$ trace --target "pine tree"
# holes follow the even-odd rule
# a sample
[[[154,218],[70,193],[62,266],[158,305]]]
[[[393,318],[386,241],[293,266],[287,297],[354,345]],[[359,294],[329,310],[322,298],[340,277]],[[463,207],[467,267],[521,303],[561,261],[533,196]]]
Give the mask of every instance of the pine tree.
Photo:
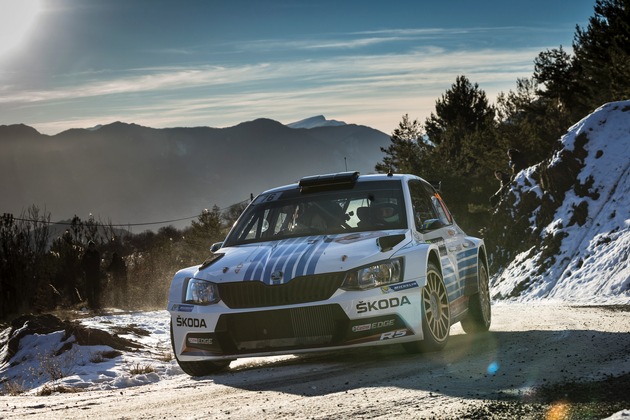
[[[535,77],[518,79],[516,91],[510,91],[506,94],[500,93],[497,99],[497,113],[499,122],[498,135],[500,147],[503,151],[500,156],[505,160],[505,151],[510,148],[515,148],[526,154],[530,163],[535,163],[547,158],[559,139],[573,122],[566,107],[558,105],[558,97],[548,92],[549,97],[538,96],[544,92],[539,86]],[[497,169],[505,170],[504,165],[500,164]]]
[[[534,61],[535,66],[533,79],[537,82],[539,87],[545,86],[544,89],[537,89],[536,93],[546,105],[557,109],[567,116],[561,120],[570,120],[571,124],[574,119],[583,117],[589,111],[589,107],[584,105],[584,97],[586,93],[583,87],[578,82],[580,76],[579,63],[561,48],[541,52]]]
[[[430,153],[423,155],[420,162],[423,178],[441,181],[444,195],[459,223],[466,231],[475,232],[485,225],[489,198],[496,190],[494,173],[497,156],[506,152],[498,150],[495,123],[495,108],[490,105],[484,91],[479,88],[478,84],[473,84],[464,76],[458,76],[455,83],[436,102],[435,112],[425,121],[426,140],[435,146]]]
[[[630,98],[630,0],[597,0],[594,7],[595,15],[589,18],[589,23],[584,30],[577,25],[573,43],[574,54],[581,73],[578,81],[587,93],[587,104],[592,109],[608,102]]]
[[[410,173],[419,174],[419,162],[421,155],[428,152],[429,146],[421,139],[421,129],[418,120],[410,120],[408,114],[404,114],[398,126],[393,132],[390,138],[391,144],[386,148],[381,147],[381,151],[386,154],[382,162],[376,164],[375,168],[377,172],[385,173],[390,171],[400,173]]]
[[[215,205],[211,210],[206,209],[199,215],[198,220],[193,220],[190,227],[185,233],[185,241],[188,255],[186,256],[192,261],[203,261],[209,254],[211,245],[223,239],[225,233],[223,230],[222,216],[219,207]]]
[[[436,112],[431,114],[425,123],[425,129],[428,140],[436,146],[436,153],[453,167],[457,169],[462,169],[462,175],[466,167],[470,167],[470,156],[463,155],[464,143],[468,141],[477,141],[481,139],[470,137],[472,133],[482,132],[492,127],[495,114],[495,110],[489,103],[485,93],[475,82],[474,86],[465,76],[458,76],[455,83],[436,102]]]

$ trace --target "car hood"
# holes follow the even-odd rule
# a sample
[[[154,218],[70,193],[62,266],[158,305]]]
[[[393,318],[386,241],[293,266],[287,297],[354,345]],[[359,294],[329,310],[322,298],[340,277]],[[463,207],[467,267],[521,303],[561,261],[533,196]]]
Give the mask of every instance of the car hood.
[[[350,269],[390,258],[398,250],[411,240],[411,235],[405,230],[366,232],[360,233],[303,237],[221,248],[209,261],[198,267],[194,277],[215,282],[228,282],[254,280],[262,281],[267,284],[283,284],[296,277],[321,273],[345,271]],[[386,243],[385,236],[395,240],[391,247],[379,245],[379,241]]]

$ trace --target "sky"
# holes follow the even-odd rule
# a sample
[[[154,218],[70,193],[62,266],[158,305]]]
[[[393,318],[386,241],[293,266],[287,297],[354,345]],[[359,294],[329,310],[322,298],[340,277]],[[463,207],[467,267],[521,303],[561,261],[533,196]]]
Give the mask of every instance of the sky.
[[[501,0],[384,1],[240,0],[223,1],[107,0],[0,0],[0,125],[24,123],[50,136],[71,128],[85,128],[120,121],[157,128],[202,126],[227,127],[259,118],[270,118],[286,124],[320,114],[332,119],[369,126],[390,134],[406,114],[422,123],[435,108],[435,101],[450,87],[461,74],[484,90],[492,103],[498,93],[515,89],[517,79],[533,75],[534,59],[540,52],[561,46],[570,53],[576,25],[586,26],[596,0],[532,0],[525,3]]]

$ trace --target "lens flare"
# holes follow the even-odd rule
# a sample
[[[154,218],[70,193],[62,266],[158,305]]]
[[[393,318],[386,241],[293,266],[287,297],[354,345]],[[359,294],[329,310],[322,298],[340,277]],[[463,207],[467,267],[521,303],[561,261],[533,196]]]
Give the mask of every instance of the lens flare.
[[[499,363],[495,361],[494,361],[488,365],[487,369],[487,373],[490,375],[495,375],[498,371],[500,367]]]
[[[21,0],[17,1],[9,0],[0,0],[0,38],[2,41],[0,44],[0,54],[17,47],[32,27],[36,17],[40,9],[40,0]]]
[[[570,408],[569,404],[563,401],[560,401],[553,404],[552,406],[547,412],[545,416],[545,420],[563,420],[569,418],[569,414]]]

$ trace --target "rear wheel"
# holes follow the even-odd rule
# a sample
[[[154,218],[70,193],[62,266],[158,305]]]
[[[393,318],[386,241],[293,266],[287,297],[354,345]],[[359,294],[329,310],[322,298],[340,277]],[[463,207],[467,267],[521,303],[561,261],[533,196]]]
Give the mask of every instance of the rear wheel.
[[[469,306],[469,313],[461,322],[461,326],[466,333],[471,334],[489,331],[491,320],[491,303],[489,289],[489,281],[486,268],[483,264],[479,264],[478,274],[479,282],[479,292],[470,297]]]
[[[200,376],[204,376],[219,372],[228,368],[231,361],[230,360],[224,361],[180,361],[177,357],[177,353],[175,349],[173,330],[171,323],[170,332],[171,342],[173,353],[178,364],[183,371],[187,374],[194,377]]]
[[[404,348],[410,353],[437,351],[443,349],[448,340],[450,332],[450,309],[447,292],[440,271],[433,263],[429,263],[427,271],[427,282],[422,291],[422,324],[424,339],[419,341],[403,344]]]

